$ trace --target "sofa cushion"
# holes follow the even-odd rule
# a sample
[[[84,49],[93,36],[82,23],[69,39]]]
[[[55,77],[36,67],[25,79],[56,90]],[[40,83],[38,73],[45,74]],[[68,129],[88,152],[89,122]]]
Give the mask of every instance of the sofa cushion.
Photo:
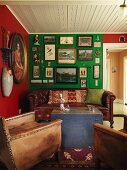
[[[68,103],[77,102],[76,93],[76,91],[74,90],[69,90],[68,93]]]
[[[49,100],[48,104],[57,103],[61,102],[60,101],[60,94],[62,94],[64,99],[65,103],[76,103],[76,102],[80,103],[84,103],[85,98],[86,100],[87,90],[83,89],[85,90],[50,90],[49,95]]]
[[[85,90],[76,90],[76,94],[77,102],[81,103],[85,103],[84,102],[86,99],[87,94],[87,90],[83,89]]]
[[[55,103],[59,103],[60,101],[60,94],[63,92],[59,90],[50,90],[49,95],[49,100],[48,104]]]
[[[95,104],[102,105],[102,95],[104,92],[104,90],[102,89],[88,89],[88,91],[85,103]]]

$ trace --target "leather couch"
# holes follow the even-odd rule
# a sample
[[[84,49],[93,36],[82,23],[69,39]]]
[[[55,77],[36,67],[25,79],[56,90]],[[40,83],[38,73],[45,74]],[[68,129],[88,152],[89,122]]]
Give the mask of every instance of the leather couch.
[[[55,103],[50,102],[50,93],[54,91],[60,91],[60,93],[64,91],[68,91],[68,92],[77,90],[76,91],[78,92],[78,95],[80,90],[81,95],[85,94],[84,96],[86,97],[88,89],[51,89],[53,90],[45,89],[39,89],[29,92],[29,93],[27,97],[29,104],[29,111],[31,111],[35,110],[39,107],[54,107],[59,106],[59,102],[58,101],[54,102]],[[113,101],[114,101],[116,97],[115,96],[112,92],[108,91],[105,90],[102,95],[102,103],[101,105],[95,104],[93,105],[96,107],[103,113],[103,120],[111,122],[110,123],[110,127],[113,127]],[[68,103],[68,101],[65,101],[65,103],[70,105],[70,107],[73,106],[77,106],[79,107],[86,106],[85,99],[81,101],[73,101],[72,103],[71,99]],[[82,95],[81,98],[84,98]],[[90,102],[89,105],[91,104]],[[57,95],[56,97],[58,97]],[[79,95],[78,96],[79,98]]]
[[[9,170],[28,170],[36,164],[52,155],[52,154],[57,153],[57,155],[59,155],[58,153],[61,146],[61,124],[62,120],[56,120],[44,123],[37,123],[35,120],[35,112],[30,112],[21,115],[12,117],[7,119],[0,117],[0,163],[4,166],[3,170],[6,167]]]

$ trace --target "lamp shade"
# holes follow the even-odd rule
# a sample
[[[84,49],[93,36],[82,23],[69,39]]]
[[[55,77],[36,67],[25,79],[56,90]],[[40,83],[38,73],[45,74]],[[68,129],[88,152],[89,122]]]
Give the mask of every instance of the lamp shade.
[[[120,19],[124,19],[127,15],[127,6],[123,7],[120,7],[119,10],[119,14],[118,15]]]
[[[120,4],[119,13],[119,18],[123,19],[124,18],[127,16],[127,5],[125,3],[126,0],[124,0],[123,4],[121,6]]]

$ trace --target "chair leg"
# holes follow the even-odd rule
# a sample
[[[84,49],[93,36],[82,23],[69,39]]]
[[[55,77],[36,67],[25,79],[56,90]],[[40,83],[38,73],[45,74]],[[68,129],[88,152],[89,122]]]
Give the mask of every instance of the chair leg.
[[[55,153],[56,162],[57,161],[59,164],[61,162],[60,149]]]
[[[60,153],[60,151],[57,151],[55,154],[56,161],[59,163],[61,162]]]
[[[114,121],[110,121],[110,127],[113,128]]]
[[[95,164],[95,170],[100,170],[101,166],[101,161],[97,158],[96,157]]]

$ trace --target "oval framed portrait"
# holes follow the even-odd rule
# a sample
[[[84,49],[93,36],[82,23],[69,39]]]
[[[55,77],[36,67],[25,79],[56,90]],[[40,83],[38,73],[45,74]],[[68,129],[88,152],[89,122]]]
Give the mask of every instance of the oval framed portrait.
[[[11,38],[10,47],[12,51],[11,56],[11,61],[10,61],[13,74],[14,78],[14,82],[17,83],[21,83],[23,80],[25,76],[27,67],[27,58],[26,47],[22,37],[21,34],[17,33],[16,33],[14,34],[13,34]]]

